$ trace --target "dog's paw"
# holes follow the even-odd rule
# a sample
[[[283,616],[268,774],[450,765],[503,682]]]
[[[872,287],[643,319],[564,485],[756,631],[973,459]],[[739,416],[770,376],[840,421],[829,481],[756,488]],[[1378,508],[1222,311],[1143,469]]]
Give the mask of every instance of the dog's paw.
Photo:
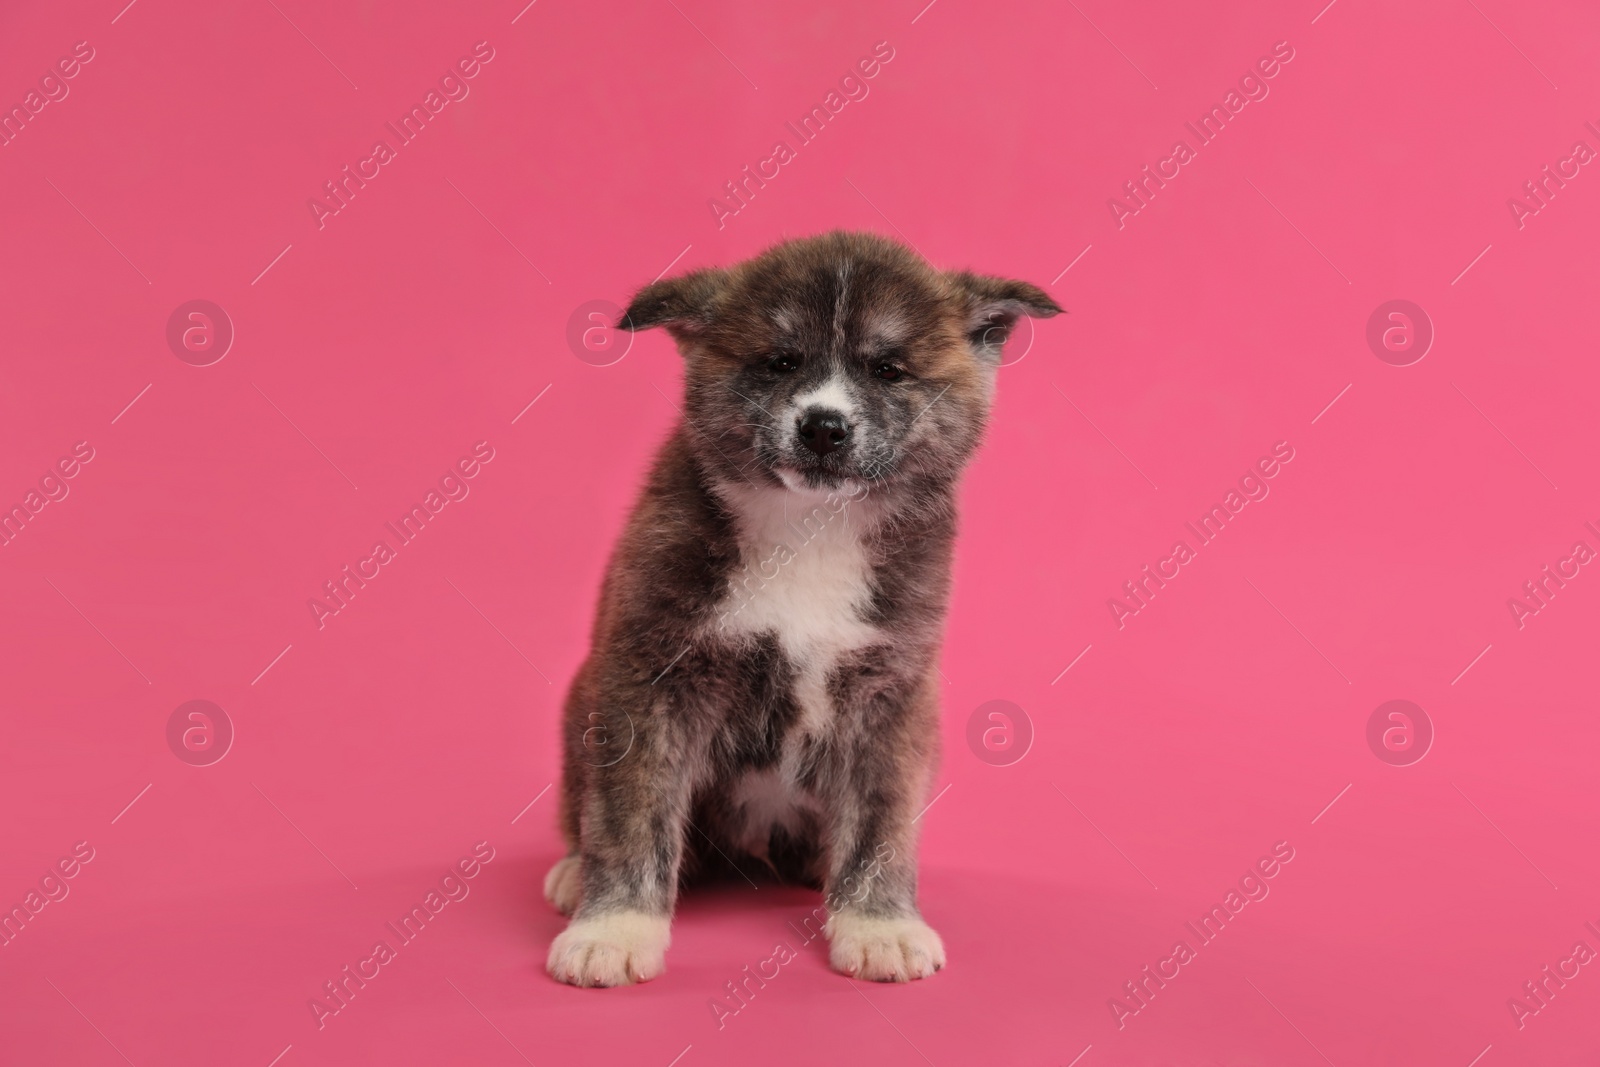
[[[582,872],[581,859],[574,855],[568,855],[557,861],[548,872],[544,882],[544,894],[547,901],[561,914],[570,916],[576,910],[581,894]]]
[[[867,980],[904,982],[928,977],[945,965],[945,951],[939,935],[919,917],[872,918],[845,912],[830,916],[827,927],[830,944],[829,959],[834,969],[848,976]]]
[[[572,985],[608,987],[651,980],[664,972],[664,954],[670,940],[670,918],[633,911],[625,911],[576,919],[553,941],[547,961],[547,970],[553,978]]]

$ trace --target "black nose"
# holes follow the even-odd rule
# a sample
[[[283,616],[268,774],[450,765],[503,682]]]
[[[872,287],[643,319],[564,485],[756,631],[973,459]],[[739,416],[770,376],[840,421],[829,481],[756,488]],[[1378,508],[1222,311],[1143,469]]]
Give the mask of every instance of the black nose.
[[[818,456],[822,457],[847,445],[850,438],[850,429],[842,414],[828,409],[811,409],[806,412],[799,424],[798,433],[805,446]]]

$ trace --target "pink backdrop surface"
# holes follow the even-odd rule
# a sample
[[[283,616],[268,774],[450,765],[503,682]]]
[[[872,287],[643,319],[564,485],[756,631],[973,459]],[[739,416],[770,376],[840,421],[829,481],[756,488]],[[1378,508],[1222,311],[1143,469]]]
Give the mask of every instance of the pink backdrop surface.
[[[1593,416],[1600,15],[1590,4],[1492,0],[1079,4],[643,2],[319,5],[300,0],[6,4],[0,98],[11,116],[1,152],[0,505],[20,508],[0,549],[0,906],[19,909],[0,952],[4,1064],[719,1064],[730,1063],[1534,1065],[1591,1063],[1600,1043],[1600,832],[1595,785],[1600,496]],[[562,924],[538,891],[553,859],[558,702],[582,655],[602,565],[654,448],[674,420],[681,364],[665,335],[582,334],[590,301],[618,302],[660,274],[743,259],[780,238],[842,226],[899,235],[936,263],[1034,280],[1071,312],[1019,335],[1002,374],[992,431],[969,476],[945,659],[944,759],[923,828],[921,905],[950,948],[947,970],[902,988],[848,982],[794,932],[814,893],[734,884],[683,901],[665,976],[641,988],[571,990],[544,975],[544,952]],[[475,449],[492,455],[412,544],[386,528]],[[388,929],[475,848],[493,856],[410,944]],[[395,555],[333,614],[308,605],[382,539]],[[311,1003],[384,940],[400,947],[375,976],[320,1013]],[[740,1006],[726,991],[781,943],[799,955]],[[1247,897],[1226,895],[1273,848],[1292,856]],[[1233,491],[1239,509],[1209,543],[1188,528]],[[439,109],[410,142],[389,129],[432,91]],[[810,143],[788,128],[833,93],[838,111]],[[736,202],[725,188],[747,165],[770,176]],[[1217,903],[1231,918],[1209,942],[1190,929]],[[1228,122],[1208,141],[1191,129],[1216,104]],[[970,719],[993,699],[1017,705],[1007,720]],[[1278,448],[1271,479],[1241,479]],[[889,60],[839,87],[875,49]]]

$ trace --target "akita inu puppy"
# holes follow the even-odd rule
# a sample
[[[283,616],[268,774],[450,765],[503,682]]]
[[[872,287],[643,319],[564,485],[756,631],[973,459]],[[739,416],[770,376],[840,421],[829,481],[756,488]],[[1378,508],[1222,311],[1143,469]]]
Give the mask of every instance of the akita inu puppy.
[[[1045,292],[1024,282],[935,269],[897,242],[866,234],[834,233],[784,243],[730,269],[706,269],[647,285],[631,302],[620,327],[667,327],[686,361],[683,417],[662,448],[605,577],[589,655],[573,682],[565,707],[560,825],[569,852],[547,874],[545,896],[572,921],[551,945],[547,970],[564,983],[609,987],[661,975],[679,879],[687,870],[756,864],[825,892],[831,965],[856,978],[902,981],[929,976],[946,962],[941,940],[916,909],[916,815],[925,803],[939,743],[937,662],[950,587],[957,482],[984,432],[1003,344],[1020,316],[1049,317],[1061,310]]]

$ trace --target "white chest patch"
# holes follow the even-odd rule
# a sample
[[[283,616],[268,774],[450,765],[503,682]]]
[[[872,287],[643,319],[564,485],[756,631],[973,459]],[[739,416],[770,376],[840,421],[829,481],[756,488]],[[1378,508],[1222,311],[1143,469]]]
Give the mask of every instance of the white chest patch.
[[[871,644],[878,630],[862,620],[871,598],[870,567],[861,538],[866,502],[841,494],[830,496],[729,485],[723,493],[738,514],[745,564],[731,579],[713,627],[727,634],[752,636],[772,633],[796,671],[794,695],[800,710],[800,734],[814,734],[826,728],[834,712],[826,690],[826,678],[841,654]]]

